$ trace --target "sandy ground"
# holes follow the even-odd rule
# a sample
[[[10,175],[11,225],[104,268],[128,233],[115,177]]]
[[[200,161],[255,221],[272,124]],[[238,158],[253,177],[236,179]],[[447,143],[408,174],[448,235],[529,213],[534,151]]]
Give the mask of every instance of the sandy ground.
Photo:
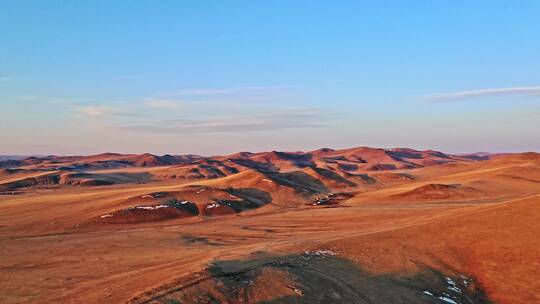
[[[199,217],[133,225],[86,225],[92,218],[123,207],[128,198],[152,192],[181,190],[185,185],[176,182],[29,190],[24,195],[0,195],[0,303],[143,303],[154,295],[203,276],[208,266],[220,261],[245,260],[260,252],[274,256],[284,256],[312,250],[330,250],[372,275],[409,275],[419,272],[423,266],[449,274],[464,275],[474,279],[490,300],[497,303],[540,303],[540,181],[537,161],[518,159],[467,164],[460,166],[442,166],[400,171],[415,175],[418,180],[365,190],[335,208],[300,205],[295,207],[275,205],[230,216]],[[480,196],[440,200],[401,198],[397,195],[430,183],[460,183],[482,191]]]

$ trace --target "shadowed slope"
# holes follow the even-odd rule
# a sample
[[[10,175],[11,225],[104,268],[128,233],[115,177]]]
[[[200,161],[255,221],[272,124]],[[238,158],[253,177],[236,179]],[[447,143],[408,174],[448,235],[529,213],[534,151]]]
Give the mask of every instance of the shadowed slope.
[[[212,263],[205,278],[188,285],[173,288],[149,299],[132,302],[137,303],[200,303],[334,303],[364,303],[368,304],[407,303],[445,303],[476,304],[491,303],[484,292],[472,278],[457,274],[445,274],[430,268],[419,268],[416,273],[391,273],[379,275],[369,273],[347,260],[336,256],[332,251],[320,250],[294,255],[257,258],[249,260],[219,261]]]

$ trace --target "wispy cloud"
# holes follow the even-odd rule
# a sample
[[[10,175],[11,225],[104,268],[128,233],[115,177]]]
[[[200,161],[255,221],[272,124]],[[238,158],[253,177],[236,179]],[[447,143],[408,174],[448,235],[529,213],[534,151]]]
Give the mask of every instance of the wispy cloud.
[[[239,115],[231,117],[214,117],[203,119],[174,119],[163,122],[117,126],[116,129],[134,132],[150,133],[155,134],[178,134],[201,133],[216,133],[243,132],[264,131],[297,128],[315,128],[326,127],[330,114],[326,113],[319,109],[289,109],[286,113],[282,111],[270,111],[266,114],[245,116],[246,115]]]
[[[90,117],[100,117],[107,116],[113,113],[113,109],[109,107],[103,106],[90,105],[88,106],[77,107],[75,111],[79,114],[83,116]]]
[[[177,91],[175,95],[207,95],[218,95],[235,94],[242,93],[265,92],[270,92],[283,91],[292,89],[297,88],[297,86],[287,85],[283,85],[279,86],[240,86],[224,88],[201,88],[185,89]]]
[[[536,96],[540,96],[540,86],[530,86],[526,87],[514,87],[498,88],[494,88],[471,90],[455,92],[450,92],[437,94],[426,97],[425,100],[431,102],[447,102],[474,99],[494,97],[499,97]]]
[[[173,110],[177,110],[183,107],[184,103],[180,101],[172,99],[151,98],[147,98],[144,102],[144,105],[149,108],[158,109]]]
[[[182,110],[206,107],[225,107],[229,108],[243,106],[250,104],[259,104],[268,102],[286,104],[294,100],[298,101],[302,99],[301,92],[296,90],[297,86],[287,85],[281,86],[241,86],[222,88],[196,88],[179,90],[160,97],[160,96],[149,97],[142,99],[142,105],[151,109],[178,110]]]
[[[67,109],[81,118],[88,118],[90,123],[95,123],[98,118],[103,126],[118,130],[154,134],[175,134],[237,132],[244,132],[287,129],[296,128],[317,128],[326,126],[333,114],[320,108],[309,106],[299,106],[306,103],[293,98],[293,94],[284,93],[293,86],[263,86],[259,87],[235,87],[215,89],[193,89],[181,91],[177,95],[159,96],[140,98],[129,101],[114,101],[86,100],[74,99],[67,102],[55,103],[55,105]],[[275,103],[259,102],[264,98]]]
[[[144,98],[138,105],[144,108],[152,110],[167,110],[171,113],[182,111],[183,112],[188,112],[221,109],[221,110],[234,108],[240,106],[245,106],[245,103],[232,101],[212,100],[188,100],[169,98],[153,98]]]
[[[122,116],[123,117],[136,117],[141,115],[136,112],[134,112],[127,107],[121,106],[91,105],[84,105],[86,106],[81,106],[73,108],[75,113],[82,116],[89,118],[94,118],[111,117],[113,116],[118,117]]]
[[[41,98],[40,96],[32,95],[20,95],[22,96],[17,96],[17,99],[26,101],[37,100]]]

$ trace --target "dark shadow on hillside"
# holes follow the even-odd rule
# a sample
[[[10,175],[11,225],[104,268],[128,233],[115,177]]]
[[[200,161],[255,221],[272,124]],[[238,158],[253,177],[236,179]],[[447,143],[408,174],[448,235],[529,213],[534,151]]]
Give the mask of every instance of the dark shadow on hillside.
[[[269,256],[248,260],[216,261],[207,270],[208,276],[184,286],[171,289],[149,299],[137,303],[288,303],[322,303],[329,304],[336,303],[367,304],[408,303],[440,303],[461,304],[492,303],[474,279],[460,274],[446,274],[434,269],[426,267],[413,274],[392,273],[379,275],[372,274],[360,268],[349,260],[333,256],[332,252],[324,250],[286,256]]]
[[[276,183],[280,185],[288,187],[292,187],[296,192],[306,195],[310,195],[331,192],[322,182],[306,173],[299,171],[288,172],[284,173],[267,171],[259,171],[267,177]]]

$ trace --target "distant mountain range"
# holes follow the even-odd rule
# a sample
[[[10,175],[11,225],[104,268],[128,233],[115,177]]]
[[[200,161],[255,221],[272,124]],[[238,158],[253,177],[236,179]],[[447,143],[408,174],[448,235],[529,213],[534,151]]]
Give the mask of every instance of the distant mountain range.
[[[141,154],[128,154],[108,153],[86,156],[48,156],[0,155],[0,168],[27,167],[34,167],[54,169],[103,169],[121,167],[149,167],[188,164],[205,164],[211,163],[218,166],[226,162],[245,167],[260,167],[279,169],[283,166],[301,168],[321,165],[339,168],[340,171],[351,171],[364,170],[371,171],[416,168],[458,161],[486,160],[490,158],[491,154],[485,152],[469,154],[447,154],[437,151],[429,150],[421,151],[405,148],[384,149],[365,147],[336,150],[325,148],[307,152],[280,152],[276,151],[255,153],[247,152],[236,153],[231,155],[206,157],[197,155],[154,155],[149,153]]]
[[[21,160],[26,158],[31,157],[30,155],[0,155],[0,161],[13,160]],[[33,156],[37,156],[35,155],[31,155]],[[40,157],[39,155],[38,157]]]

